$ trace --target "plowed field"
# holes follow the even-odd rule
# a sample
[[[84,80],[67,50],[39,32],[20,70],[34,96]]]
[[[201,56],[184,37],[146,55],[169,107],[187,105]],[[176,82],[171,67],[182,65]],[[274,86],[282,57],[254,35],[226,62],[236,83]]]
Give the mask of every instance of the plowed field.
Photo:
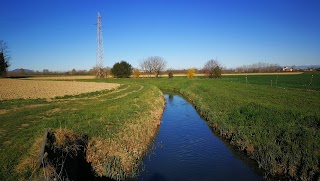
[[[5,79],[0,79],[0,100],[9,99],[17,99],[22,98],[26,99],[45,98],[51,98],[59,96],[70,95],[74,95],[104,90],[108,89],[108,90],[116,88],[120,85],[119,84],[113,83],[105,83],[85,82],[63,81],[45,81],[27,80]]]

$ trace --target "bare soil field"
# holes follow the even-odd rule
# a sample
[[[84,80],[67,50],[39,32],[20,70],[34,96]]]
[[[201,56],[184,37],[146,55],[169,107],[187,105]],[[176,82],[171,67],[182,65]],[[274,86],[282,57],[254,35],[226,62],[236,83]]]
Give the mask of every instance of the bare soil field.
[[[41,76],[37,77],[31,77],[25,79],[38,80],[73,80],[88,79],[95,79],[96,77],[97,76],[86,75],[82,75],[80,76],[51,76],[39,77]]]
[[[117,88],[121,84],[111,83],[105,83],[85,82],[63,81],[50,81],[28,80],[6,79],[0,79],[0,100],[11,99],[17,99],[21,98],[25,99],[48,98],[53,98],[58,96],[71,95],[75,95],[92,92],[104,90],[108,90]]]

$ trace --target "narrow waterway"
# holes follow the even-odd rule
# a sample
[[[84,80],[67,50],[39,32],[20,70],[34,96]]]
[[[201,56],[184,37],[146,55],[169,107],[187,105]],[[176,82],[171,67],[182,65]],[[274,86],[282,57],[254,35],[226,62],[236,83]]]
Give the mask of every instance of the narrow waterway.
[[[212,133],[210,129],[204,121],[198,114],[192,105],[182,97],[177,95],[171,95],[165,94],[166,105],[159,131],[154,143],[154,146],[144,158],[140,169],[141,171],[137,180],[160,180],[164,181],[189,180],[199,180],[203,181],[208,180],[263,180],[263,178],[256,173],[243,161],[236,157],[223,141]]]

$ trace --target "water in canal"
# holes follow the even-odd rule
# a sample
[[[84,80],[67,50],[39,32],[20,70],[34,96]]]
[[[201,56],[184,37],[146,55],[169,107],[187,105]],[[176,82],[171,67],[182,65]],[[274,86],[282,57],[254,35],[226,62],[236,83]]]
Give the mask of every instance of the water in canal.
[[[142,170],[136,180],[160,180],[164,181],[179,180],[199,180],[203,181],[208,180],[263,180],[263,178],[256,173],[245,163],[234,155],[224,142],[217,137],[212,132],[190,103],[180,96],[176,95],[171,95],[165,94],[166,105],[159,131],[154,143],[154,146],[144,158],[140,170]]]

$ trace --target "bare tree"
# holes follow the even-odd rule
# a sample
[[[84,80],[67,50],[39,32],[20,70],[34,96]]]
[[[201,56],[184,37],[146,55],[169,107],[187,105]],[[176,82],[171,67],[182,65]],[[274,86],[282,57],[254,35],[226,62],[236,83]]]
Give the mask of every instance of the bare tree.
[[[0,40],[0,76],[2,77],[6,77],[7,73],[7,70],[10,65],[9,63],[10,57],[9,50],[7,44],[2,40]]]
[[[151,63],[147,58],[146,60],[142,60],[144,61],[140,63],[140,66],[143,71],[144,72],[148,74],[150,76],[152,72],[152,68]]]
[[[155,75],[155,77],[158,77],[161,73],[166,67],[166,62],[163,58],[158,56],[153,56],[155,57],[150,57],[148,58],[152,61],[151,62],[153,68],[153,72]]]
[[[142,62],[140,64],[141,69],[149,74],[149,75],[153,73],[156,76],[154,77],[158,77],[161,73],[166,67],[166,60],[165,62],[164,58],[157,56],[151,56],[153,57],[149,57]]]
[[[210,78],[220,78],[221,76],[222,68],[221,64],[216,60],[212,59],[208,61],[207,60],[206,64],[205,64],[203,69],[206,75]]]

